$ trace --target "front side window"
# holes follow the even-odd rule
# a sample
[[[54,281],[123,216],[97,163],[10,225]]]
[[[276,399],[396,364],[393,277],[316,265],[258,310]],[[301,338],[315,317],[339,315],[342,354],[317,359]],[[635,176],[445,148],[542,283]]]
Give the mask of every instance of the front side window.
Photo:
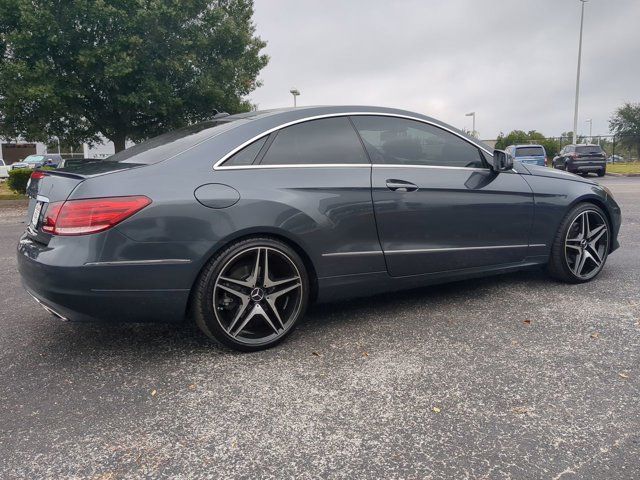
[[[336,117],[309,121],[284,128],[280,130],[260,163],[264,165],[321,164],[367,164],[368,160],[356,133],[347,117]]]
[[[480,168],[485,167],[477,147],[457,136],[443,129],[417,121],[393,117],[373,116],[353,116],[352,119],[374,164],[379,163],[401,165],[415,165]]]

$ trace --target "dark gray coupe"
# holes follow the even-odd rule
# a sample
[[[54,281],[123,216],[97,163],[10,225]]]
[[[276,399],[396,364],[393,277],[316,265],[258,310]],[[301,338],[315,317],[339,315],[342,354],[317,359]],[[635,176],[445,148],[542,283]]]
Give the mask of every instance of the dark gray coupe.
[[[100,319],[110,321],[177,321],[191,316],[207,335],[235,349],[248,351],[274,346],[291,332],[310,302],[333,300],[545,265],[557,279],[576,283],[591,280],[601,271],[609,253],[616,249],[621,213],[609,190],[591,181],[565,172],[520,163],[441,122],[419,114],[388,108],[343,106],[303,108],[258,112],[222,117],[154,138],[102,161],[88,162],[59,170],[34,173],[27,191],[31,197],[27,229],[18,245],[19,268],[27,291],[48,311],[64,319]]]

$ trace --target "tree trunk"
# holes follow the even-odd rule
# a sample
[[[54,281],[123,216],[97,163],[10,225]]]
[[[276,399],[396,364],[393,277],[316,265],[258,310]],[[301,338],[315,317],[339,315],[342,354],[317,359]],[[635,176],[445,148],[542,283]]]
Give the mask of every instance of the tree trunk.
[[[115,148],[115,153],[117,153],[125,149],[126,147],[126,134],[124,133],[116,133],[111,140],[113,141]]]

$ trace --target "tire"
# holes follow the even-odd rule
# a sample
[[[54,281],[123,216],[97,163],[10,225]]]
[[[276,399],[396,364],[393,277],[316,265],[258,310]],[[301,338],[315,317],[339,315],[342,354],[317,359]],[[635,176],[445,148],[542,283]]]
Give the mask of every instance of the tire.
[[[600,169],[597,173],[598,177],[604,177],[606,173],[606,168],[604,168]]]
[[[309,300],[309,279],[304,263],[298,254],[286,244],[274,238],[260,237],[238,241],[225,248],[214,256],[203,269],[196,283],[192,304],[192,311],[197,325],[208,337],[232,349],[248,352],[270,348],[282,342],[295,328],[299,319],[303,317]]]
[[[547,267],[548,273],[553,277],[566,283],[582,283],[590,281],[600,273],[606,262],[609,250],[611,228],[607,216],[600,207],[590,203],[580,203],[572,208],[564,218],[559,227],[552,246],[550,258]],[[582,235],[583,231],[588,232],[586,238]],[[600,226],[604,226],[604,232],[602,233]]]

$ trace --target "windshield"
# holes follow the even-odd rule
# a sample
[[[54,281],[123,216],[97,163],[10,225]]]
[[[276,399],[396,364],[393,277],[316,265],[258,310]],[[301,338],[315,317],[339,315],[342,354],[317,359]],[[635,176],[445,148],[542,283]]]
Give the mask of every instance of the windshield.
[[[593,146],[577,146],[576,148],[576,152],[580,154],[600,154],[602,153],[602,149],[599,145],[595,145]]]
[[[24,161],[26,163],[38,163],[43,161],[44,157],[45,156],[39,155],[32,155],[27,157],[26,157]]]
[[[542,147],[536,146],[538,147],[518,147],[516,150],[516,157],[541,156],[545,155],[544,151]]]

